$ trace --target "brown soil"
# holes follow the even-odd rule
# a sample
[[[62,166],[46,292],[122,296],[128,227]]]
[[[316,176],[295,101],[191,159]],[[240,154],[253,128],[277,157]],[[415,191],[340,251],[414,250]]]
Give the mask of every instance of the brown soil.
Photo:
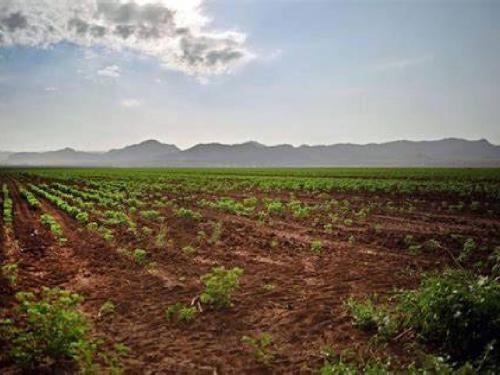
[[[167,221],[167,244],[157,247],[152,238],[142,239],[129,233],[123,228],[116,231],[115,242],[108,244],[47,202],[43,202],[41,211],[49,213],[62,225],[67,242],[61,244],[39,223],[40,211],[32,211],[19,194],[19,183],[12,180],[9,184],[15,204],[14,234],[19,246],[19,290],[39,290],[41,286],[68,288],[85,296],[84,312],[95,321],[95,334],[116,342],[123,342],[131,348],[131,355],[123,361],[128,374],[197,374],[310,373],[322,365],[320,350],[327,345],[337,350],[352,349],[364,353],[375,350],[395,356],[404,362],[409,360],[401,342],[390,342],[387,348],[373,349],[369,336],[354,328],[343,307],[344,301],[350,296],[361,297],[376,293],[389,296],[395,289],[416,287],[422,272],[445,267],[453,262],[448,251],[426,252],[417,256],[408,254],[402,241],[405,235],[412,234],[419,240],[437,238],[447,247],[455,246],[448,234],[455,233],[499,242],[499,219],[476,220],[472,215],[442,215],[438,212],[415,212],[410,219],[390,214],[370,216],[365,223],[352,227],[338,226],[331,235],[302,221],[285,216],[261,225],[253,219],[206,209],[196,209],[204,214],[201,223],[175,217],[170,208],[162,209]],[[239,266],[245,269],[240,288],[234,295],[232,308],[222,311],[205,309],[192,324],[171,324],[165,318],[164,309],[177,302],[189,303],[203,290],[198,278],[215,265]],[[244,335],[254,336],[267,331],[273,336],[276,359],[271,369],[260,366],[241,340]],[[130,259],[118,253],[120,248],[133,248],[146,247],[156,265],[152,270],[137,265]],[[194,240],[201,229],[210,236],[213,222],[221,222],[223,230],[220,240],[214,244]],[[117,306],[115,314],[104,318],[99,317],[99,307],[109,299]],[[310,242],[316,239],[323,240],[323,255],[315,255],[309,250]],[[12,300],[12,292],[0,283],[1,301]],[[139,224],[148,225],[156,234],[163,225],[138,219]],[[185,255],[181,249],[190,244],[196,247],[196,255]],[[195,208],[194,199],[187,199],[182,206]],[[352,233],[357,237],[354,246],[346,241]],[[381,232],[376,232],[371,228],[375,224],[382,226]],[[4,242],[4,235],[0,230],[0,247]],[[360,207],[368,197],[361,197]]]

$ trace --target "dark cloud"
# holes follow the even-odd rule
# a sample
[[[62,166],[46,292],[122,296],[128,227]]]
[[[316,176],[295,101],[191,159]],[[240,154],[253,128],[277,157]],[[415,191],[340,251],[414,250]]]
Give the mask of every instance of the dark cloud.
[[[28,23],[26,18],[21,12],[17,12],[11,14],[6,17],[0,19],[0,24],[1,24],[7,27],[8,31],[14,31],[18,29],[22,29],[27,27]]]

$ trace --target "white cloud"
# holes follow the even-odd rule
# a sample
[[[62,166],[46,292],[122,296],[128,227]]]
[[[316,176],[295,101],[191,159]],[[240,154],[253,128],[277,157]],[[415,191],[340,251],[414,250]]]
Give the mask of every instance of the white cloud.
[[[58,91],[58,88],[54,87],[46,87],[45,86],[44,91],[49,92],[53,92]]]
[[[210,20],[202,13],[202,0],[12,0],[1,0],[0,5],[0,47],[16,45],[44,48],[63,42],[68,42],[87,47],[102,46],[115,50],[119,50],[124,48],[159,59],[164,67],[196,76],[205,76],[229,72],[250,60],[254,57],[245,44],[246,37],[244,33],[229,30],[217,31],[209,29]]]
[[[372,67],[373,70],[378,71],[395,70],[399,69],[403,69],[428,63],[432,61],[432,57],[428,56],[421,56],[419,57],[402,58],[396,59],[391,59],[379,62]]]
[[[139,100],[131,98],[129,99],[125,99],[120,102],[120,105],[123,107],[128,108],[132,108],[141,106],[142,104]]]
[[[111,78],[119,78],[121,74],[121,71],[119,66],[115,65],[111,65],[97,71],[97,73],[99,76]]]

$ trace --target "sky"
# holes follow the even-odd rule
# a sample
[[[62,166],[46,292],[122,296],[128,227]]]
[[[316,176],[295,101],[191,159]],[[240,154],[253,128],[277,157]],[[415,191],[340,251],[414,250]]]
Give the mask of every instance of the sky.
[[[500,1],[419,1],[249,0],[30,0],[0,0],[0,150],[23,151],[42,151],[70,147],[82,150],[100,151],[153,139],[187,148],[198,143],[238,143],[253,140],[266,144],[317,144],[385,142],[398,139],[425,140],[455,137],[470,139],[485,138],[500,145]]]

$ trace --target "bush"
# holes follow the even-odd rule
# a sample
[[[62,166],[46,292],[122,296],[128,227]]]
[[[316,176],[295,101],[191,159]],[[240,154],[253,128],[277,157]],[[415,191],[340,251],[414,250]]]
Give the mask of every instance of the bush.
[[[236,267],[230,270],[226,270],[224,266],[213,268],[211,272],[201,277],[201,281],[204,285],[205,289],[200,297],[201,303],[213,305],[220,308],[231,307],[231,294],[239,285],[239,278],[242,276],[244,271],[240,268]]]
[[[394,335],[397,331],[398,327],[398,320],[394,313],[392,313],[388,307],[384,306],[375,305],[372,300],[368,299],[364,301],[359,302],[351,298],[345,303],[346,307],[353,319],[353,324],[361,329],[365,331],[376,331],[380,338],[387,339]]]
[[[500,353],[496,341],[500,336],[500,283],[495,280],[480,276],[476,276],[464,271],[448,271],[444,273],[430,275],[424,278],[419,289],[402,293],[399,305],[399,309],[404,317],[404,325],[414,328],[424,341],[438,344],[455,359],[462,361],[478,359],[483,356],[486,351],[490,351],[490,358],[496,358],[496,366],[500,365]]]
[[[18,293],[16,297],[20,304],[14,314],[15,320],[7,321],[8,327],[8,355],[13,362],[25,368],[35,368],[39,366],[51,366],[61,361],[70,359],[78,361],[82,352],[91,350],[91,343],[87,339],[90,327],[85,316],[77,310],[77,306],[83,301],[83,297],[66,290],[44,288],[39,298],[31,293]]]

